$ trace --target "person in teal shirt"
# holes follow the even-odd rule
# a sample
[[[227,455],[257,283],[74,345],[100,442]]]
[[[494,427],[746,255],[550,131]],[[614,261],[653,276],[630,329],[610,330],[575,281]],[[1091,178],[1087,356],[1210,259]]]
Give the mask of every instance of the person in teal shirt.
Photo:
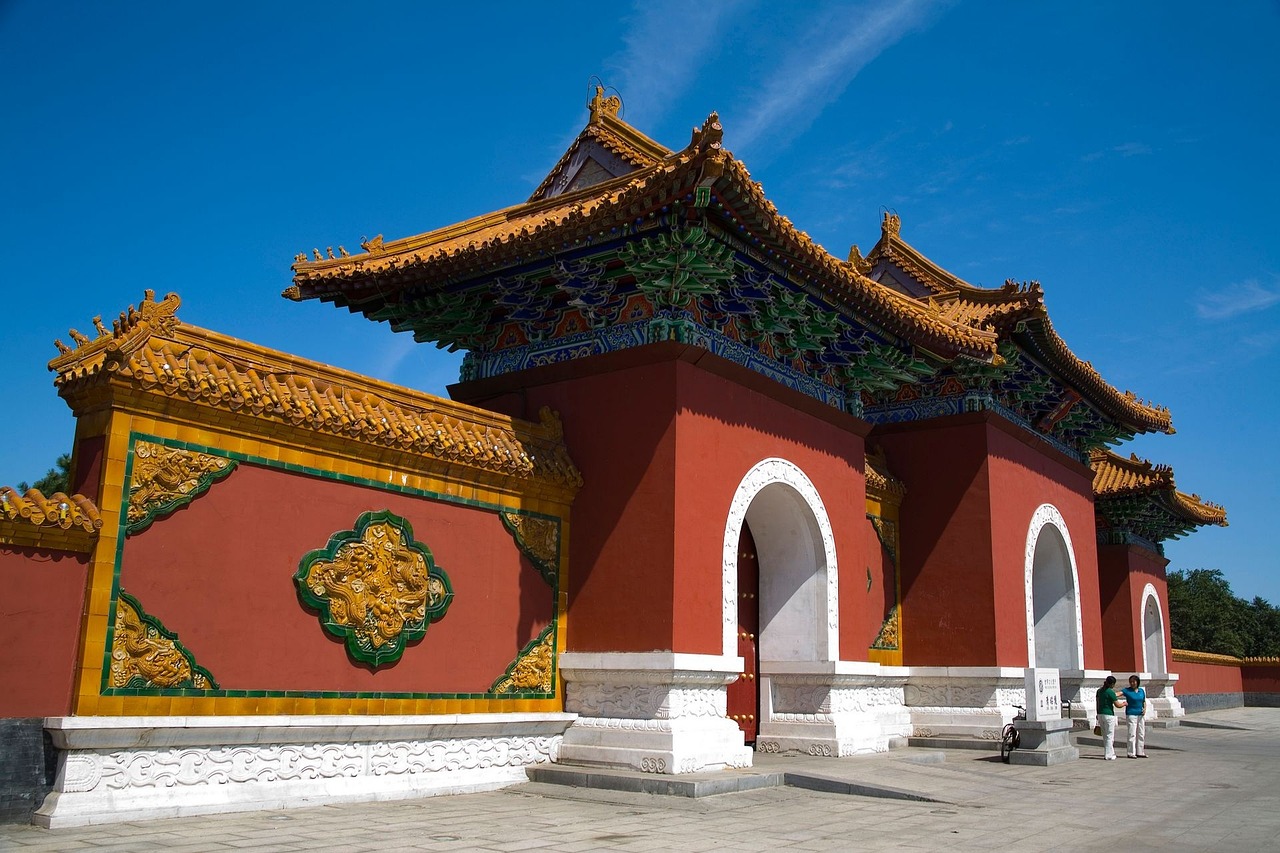
[[[1125,707],[1125,700],[1119,698],[1114,689],[1117,679],[1113,676],[1108,676],[1105,680],[1103,687],[1096,692],[1096,700],[1098,716],[1098,723],[1103,740],[1104,760],[1115,760],[1114,741],[1116,725],[1115,707]]]
[[[1140,685],[1140,677],[1132,674],[1128,680],[1129,686],[1121,691],[1124,697],[1126,718],[1128,726],[1128,758],[1147,758],[1145,752],[1145,709],[1146,701],[1145,690]]]

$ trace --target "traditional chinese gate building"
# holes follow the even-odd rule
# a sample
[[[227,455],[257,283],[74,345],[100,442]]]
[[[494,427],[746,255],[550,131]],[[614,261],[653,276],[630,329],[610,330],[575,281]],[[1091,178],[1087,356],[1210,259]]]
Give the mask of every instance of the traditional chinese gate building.
[[[299,798],[388,797],[509,783],[534,762],[559,760],[674,774],[750,765],[752,749],[840,756],[884,750],[908,737],[994,737],[1023,698],[1025,668],[1056,667],[1077,718],[1092,716],[1092,688],[1111,668],[1155,675],[1160,714],[1176,717],[1161,541],[1204,524],[1226,524],[1223,510],[1174,490],[1171,472],[1105,450],[1141,432],[1173,432],[1169,413],[1111,387],[1054,332],[1036,282],[979,289],[944,271],[903,240],[898,216],[886,215],[875,247],[837,260],[784,218],[726,148],[714,114],[673,152],[619,119],[619,100],[597,93],[588,125],[526,203],[415,237],[364,242],[362,254],[297,259],[287,298],[328,300],[425,342],[467,351],[459,381],[444,401],[198,329],[177,320],[177,296],[146,300],[92,339],[78,333],[50,367],[77,417],[74,498],[0,492],[0,571],[30,582],[60,643],[40,678],[7,669],[0,713],[44,717],[64,755],[58,783],[37,818],[48,823],[274,805]],[[30,580],[32,561],[60,548],[59,576]]]

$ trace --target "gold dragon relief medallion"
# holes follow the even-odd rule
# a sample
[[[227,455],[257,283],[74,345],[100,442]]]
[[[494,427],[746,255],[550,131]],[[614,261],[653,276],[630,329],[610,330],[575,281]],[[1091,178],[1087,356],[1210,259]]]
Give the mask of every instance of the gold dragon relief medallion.
[[[353,529],[332,535],[326,548],[309,552],[302,560],[295,577],[301,601],[318,612],[325,632],[344,640],[349,654],[357,661],[376,667],[398,661],[408,643],[424,637],[428,625],[444,616],[454,595],[448,575],[435,564],[429,548],[414,540],[410,522],[387,511],[362,513]]]

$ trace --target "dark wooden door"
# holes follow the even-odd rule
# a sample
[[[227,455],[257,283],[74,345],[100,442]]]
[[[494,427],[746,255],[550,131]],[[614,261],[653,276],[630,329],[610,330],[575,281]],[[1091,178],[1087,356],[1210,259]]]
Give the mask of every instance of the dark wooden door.
[[[755,544],[750,529],[744,524],[738,545],[738,654],[743,658],[744,666],[739,678],[727,687],[727,713],[743,730],[746,743],[754,743],[757,735],[757,722],[759,706],[758,665],[759,600],[759,568]]]

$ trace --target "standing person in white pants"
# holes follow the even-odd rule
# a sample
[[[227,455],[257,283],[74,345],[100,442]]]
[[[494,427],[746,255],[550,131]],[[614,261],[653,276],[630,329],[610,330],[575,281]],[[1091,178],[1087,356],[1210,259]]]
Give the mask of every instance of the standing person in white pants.
[[[1124,700],[1117,697],[1114,688],[1116,681],[1115,677],[1109,675],[1105,680],[1103,687],[1096,692],[1096,701],[1098,714],[1097,719],[1103,741],[1104,755],[1104,760],[1115,760],[1114,741],[1116,725],[1115,707],[1124,707]]]
[[[1145,690],[1140,685],[1140,678],[1136,675],[1131,675],[1128,680],[1129,686],[1121,691],[1125,701],[1125,709],[1128,728],[1128,757],[1134,759],[1147,757],[1145,753]]]

